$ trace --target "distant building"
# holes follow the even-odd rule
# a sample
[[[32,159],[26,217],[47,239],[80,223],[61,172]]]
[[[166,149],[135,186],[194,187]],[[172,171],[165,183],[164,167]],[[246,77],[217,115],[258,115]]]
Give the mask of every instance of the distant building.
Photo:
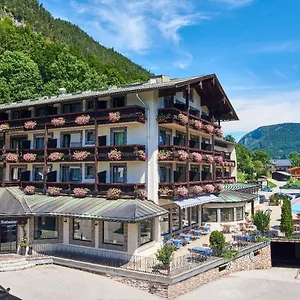
[[[276,171],[272,173],[272,179],[280,181],[288,181],[290,178],[291,176],[292,175],[287,172],[283,171]]]
[[[288,159],[275,159],[271,161],[272,165],[273,165],[275,170],[278,171],[288,171],[289,167],[290,169],[292,165],[291,166],[291,161]]]
[[[290,168],[289,171],[292,177],[298,180],[300,180],[300,166],[298,166],[296,167]]]

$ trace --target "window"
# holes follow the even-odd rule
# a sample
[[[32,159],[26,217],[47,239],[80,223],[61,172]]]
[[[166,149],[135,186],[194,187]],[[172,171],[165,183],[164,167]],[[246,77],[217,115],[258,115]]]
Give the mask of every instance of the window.
[[[221,208],[221,222],[233,222],[234,220],[234,208]]]
[[[104,221],[104,234],[103,241],[106,245],[107,244],[124,245],[124,223],[118,222],[112,222]]]
[[[90,100],[88,101],[87,101],[86,105],[86,109],[89,110],[94,110],[95,109],[95,105],[93,104],[95,104],[94,100]]]
[[[170,210],[171,220],[172,228],[172,232],[179,230],[179,224],[180,226],[179,219],[179,214],[180,210],[178,206],[174,207],[173,206]]]
[[[117,146],[120,145],[126,145],[127,143],[127,129],[125,128],[113,128],[115,129],[111,129],[111,145]]]
[[[86,131],[85,134],[85,144],[88,145],[94,145],[95,143],[95,131],[91,131],[93,130],[89,131]]]
[[[17,111],[12,111],[12,116],[11,114],[12,119],[28,118],[32,117],[31,116],[31,111],[27,110],[15,110]]]
[[[111,168],[111,183],[126,183],[127,181],[127,169],[126,165],[113,165]]]
[[[159,145],[171,145],[171,138],[172,134],[171,132],[166,130],[160,129],[159,132],[159,142],[158,140]]]
[[[44,136],[35,136],[34,139],[34,148],[36,149],[40,149],[44,148]]]
[[[61,147],[64,148],[74,147],[78,147],[82,146],[82,133],[80,132],[74,132],[70,133],[65,133],[61,135]]]
[[[174,101],[173,96],[165,96],[164,99],[164,108],[169,108],[173,107]]]
[[[170,212],[160,217],[160,221],[161,233],[162,236],[166,235],[170,233]]]
[[[163,166],[159,168],[159,172],[160,180],[161,183],[165,182],[169,182],[173,181],[171,179],[171,166]]]
[[[82,103],[80,102],[76,102],[78,103],[72,103],[64,104],[63,107],[63,113],[72,113],[81,112],[82,110]]]
[[[237,207],[236,210],[236,220],[239,221],[243,220],[244,218],[243,207]]]
[[[189,226],[190,224],[190,215],[189,217],[190,212],[190,208],[185,208],[181,209],[181,228],[184,228]]]
[[[39,181],[43,180],[43,168],[44,170],[43,166],[34,166],[33,169],[33,181]]]
[[[152,230],[153,232],[153,221],[151,220],[144,220],[139,223],[140,225],[140,234],[139,245],[142,245],[147,243],[151,241],[152,241],[153,237]]]
[[[85,167],[85,179],[94,179],[95,177],[95,168],[94,166],[96,165],[92,164],[86,164]]]
[[[80,219],[74,218],[73,221],[73,239],[76,240],[87,241],[91,241],[92,239],[92,221],[90,220],[84,219]]]
[[[81,177],[82,171],[80,166],[62,166],[61,169],[61,181],[64,182],[81,182]]]
[[[203,208],[202,213],[202,222],[217,222],[217,209],[215,208]]]
[[[35,116],[37,117],[44,116],[48,115],[46,113],[46,107],[37,107],[35,110]]]
[[[13,181],[17,181],[21,179],[21,174],[22,172],[26,172],[27,170],[26,166],[13,166],[12,168],[11,166],[10,173],[10,180]]]
[[[27,141],[27,137],[25,136],[19,136],[17,137],[11,137],[11,149],[22,149],[22,143],[25,141]]]
[[[41,217],[35,217],[34,220],[34,239],[54,239],[58,238],[57,218],[53,217],[47,217],[43,216]]]
[[[125,96],[120,96],[118,97],[114,97],[112,100],[112,106],[113,108],[120,107],[124,107],[125,105]]]
[[[195,207],[191,207],[191,225],[199,223],[198,222],[198,206],[193,206]]]

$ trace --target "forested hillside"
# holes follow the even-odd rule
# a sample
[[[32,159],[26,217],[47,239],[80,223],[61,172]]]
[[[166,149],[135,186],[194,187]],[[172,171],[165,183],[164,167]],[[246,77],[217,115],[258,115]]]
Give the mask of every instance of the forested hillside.
[[[294,151],[300,152],[300,123],[284,123],[273,125],[260,127],[242,137],[239,143],[246,147],[249,150],[264,150],[270,154],[274,158],[286,158]]]
[[[59,87],[65,87],[68,92],[90,89],[94,90],[106,85],[120,85],[126,83],[146,80],[151,74],[140,66],[135,64],[125,57],[111,49],[106,48],[95,41],[78,27],[66,21],[55,19],[35,0],[0,0],[0,102],[5,102],[22,100],[39,96],[56,94]]]

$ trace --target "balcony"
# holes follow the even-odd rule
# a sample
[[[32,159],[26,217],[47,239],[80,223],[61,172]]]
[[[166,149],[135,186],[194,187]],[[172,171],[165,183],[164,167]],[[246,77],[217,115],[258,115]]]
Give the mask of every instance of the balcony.
[[[195,140],[189,140],[189,147],[193,149],[198,149],[196,150],[200,149],[200,142]]]
[[[212,173],[205,171],[201,171],[201,177],[202,181],[212,181],[213,175],[212,177]]]
[[[34,121],[38,124],[34,128],[30,129],[23,129],[28,130],[44,129],[45,124],[46,125],[51,128],[51,127],[55,127],[51,122],[52,119],[57,118],[64,118],[65,122],[64,127],[77,126],[83,126],[80,124],[75,123],[75,119],[80,116],[85,115],[89,115],[90,119],[88,123],[83,125],[90,125],[94,124],[94,121],[97,120],[98,124],[109,124],[109,113],[118,112],[120,113],[120,119],[113,123],[132,122],[136,122],[145,123],[145,108],[137,105],[133,105],[131,106],[122,107],[116,108],[109,108],[98,110],[92,110],[73,113],[58,114],[52,115],[48,115],[37,117],[24,118],[20,119],[6,120],[1,120],[0,124],[8,123],[10,128],[20,127],[24,126],[25,122],[30,121]]]
[[[201,181],[200,174],[199,172],[191,171],[189,171],[189,175],[190,179],[191,182],[195,182],[196,180],[196,182]]]
[[[59,148],[47,148],[48,163],[49,162],[58,161],[77,162],[87,161],[87,162],[96,160],[95,159],[95,147],[93,146],[82,146],[84,147],[79,147]],[[53,153],[60,153],[64,155],[59,159],[55,160],[51,160],[51,154]]]
[[[99,146],[98,149],[98,154],[97,159],[100,161],[145,161],[146,157],[145,150],[145,145],[139,145],[135,144],[134,145],[130,145],[108,146]],[[116,150],[118,151],[113,151]]]
[[[177,171],[174,171],[174,182],[178,183],[179,182],[186,182],[186,173]]]
[[[181,146],[186,147],[186,142],[185,138],[181,137],[179,137],[175,136],[174,138],[173,136],[173,144],[177,146]]]
[[[212,152],[212,144],[205,143],[201,143],[201,150],[206,151]]]
[[[229,152],[223,152],[223,158],[226,160],[230,160],[231,158],[231,153]]]

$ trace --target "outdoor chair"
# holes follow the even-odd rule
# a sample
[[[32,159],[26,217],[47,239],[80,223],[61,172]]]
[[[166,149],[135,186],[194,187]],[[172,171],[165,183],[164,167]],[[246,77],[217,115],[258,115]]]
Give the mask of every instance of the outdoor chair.
[[[209,244],[205,243],[203,243],[202,246],[205,247],[209,247]]]

